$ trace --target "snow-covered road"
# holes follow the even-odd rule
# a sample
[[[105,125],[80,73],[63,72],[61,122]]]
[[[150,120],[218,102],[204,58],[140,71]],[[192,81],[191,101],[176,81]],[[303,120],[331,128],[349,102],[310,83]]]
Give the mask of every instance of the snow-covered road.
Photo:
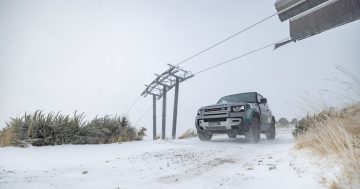
[[[119,188],[123,189],[132,188],[207,188],[287,188],[324,188],[313,174],[300,173],[291,154],[293,144],[293,140],[290,129],[278,129],[276,141],[267,141],[263,136],[259,144],[249,144],[241,137],[230,139],[225,135],[216,136],[209,142],[201,142],[196,138],[180,140],[153,141],[149,140],[119,144],[97,145],[71,145],[40,147],[19,148],[9,147],[0,149],[0,188],[24,188],[28,189],[33,188]]]

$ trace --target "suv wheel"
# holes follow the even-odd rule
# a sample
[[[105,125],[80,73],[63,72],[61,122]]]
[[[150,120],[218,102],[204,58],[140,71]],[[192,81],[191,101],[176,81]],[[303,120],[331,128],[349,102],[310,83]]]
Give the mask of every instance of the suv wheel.
[[[257,117],[253,117],[252,122],[250,126],[250,127],[249,131],[245,134],[245,136],[248,142],[254,143],[258,143],[260,140],[260,125],[259,118]]]
[[[267,131],[266,136],[267,140],[274,140],[275,138],[276,133],[275,128],[275,121],[276,120],[272,119],[270,129]]]
[[[231,138],[236,138],[237,136],[237,134],[235,133],[228,133],[228,137]]]
[[[197,129],[197,134],[199,139],[202,141],[210,141],[212,137],[212,133],[204,131],[198,130]]]

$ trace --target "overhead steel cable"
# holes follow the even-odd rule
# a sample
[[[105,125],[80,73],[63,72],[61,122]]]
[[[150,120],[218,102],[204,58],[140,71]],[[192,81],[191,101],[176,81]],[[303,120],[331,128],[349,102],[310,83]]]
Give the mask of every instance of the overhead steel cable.
[[[233,34],[226,38],[212,45],[197,53],[183,60],[176,64],[174,65],[177,66],[178,66],[196,57],[213,48],[229,40],[254,27],[262,23],[278,14],[279,13],[275,13],[271,15],[266,17],[255,23],[249,26],[234,34]],[[129,115],[128,114],[137,103],[139,100],[141,96],[139,96],[136,100],[131,106],[125,115]],[[203,72],[203,71],[199,72],[196,74]],[[210,67],[209,69],[211,69]],[[205,69],[204,71],[206,71]]]
[[[214,44],[199,52],[187,58],[176,64],[175,65],[177,66],[186,62],[192,59],[209,50],[227,41],[232,38],[233,38],[238,35],[248,30],[265,21],[273,17],[279,13],[275,13],[251,25],[236,33]]]
[[[137,96],[139,97],[135,100],[126,113],[125,116],[129,115],[128,114],[136,104],[139,100],[140,100],[141,96]]]
[[[145,117],[152,107],[152,106],[153,105],[149,106],[143,114],[139,117],[135,123],[135,126]]]
[[[209,70],[220,66],[233,61],[241,58],[254,53],[267,48],[276,44],[290,39],[291,38],[285,38],[285,39],[278,41],[275,42],[264,46],[248,52],[241,55],[225,61],[215,65],[209,67],[194,73],[194,75],[197,75],[204,72]]]
[[[284,39],[283,39],[272,43],[261,47],[243,54],[234,58],[228,60],[212,66],[199,71],[194,73],[195,76],[199,74],[214,68],[221,66],[225,64],[236,60],[246,56],[262,50],[274,45],[283,41],[289,40],[290,39],[289,37]],[[139,118],[136,122],[136,124],[135,125],[141,121],[150,110],[151,109],[151,105]]]

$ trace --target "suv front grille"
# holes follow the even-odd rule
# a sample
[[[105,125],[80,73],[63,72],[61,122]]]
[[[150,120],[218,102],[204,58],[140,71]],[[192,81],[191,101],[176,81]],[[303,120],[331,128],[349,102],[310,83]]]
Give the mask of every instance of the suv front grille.
[[[208,118],[204,119],[204,122],[221,122],[226,121],[226,118]]]
[[[227,109],[228,111],[228,107],[210,107],[212,108],[204,109],[203,115],[204,117],[211,116],[215,116],[226,115],[228,113]]]
[[[223,107],[221,108],[217,108],[205,109],[204,112],[208,112],[219,111],[226,111],[227,109],[227,107]]]

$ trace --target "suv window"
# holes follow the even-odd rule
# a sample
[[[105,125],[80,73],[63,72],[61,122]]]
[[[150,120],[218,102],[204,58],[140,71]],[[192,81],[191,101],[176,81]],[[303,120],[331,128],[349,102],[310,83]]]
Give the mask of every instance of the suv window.
[[[237,94],[223,97],[219,100],[217,104],[223,104],[237,102],[251,103],[255,103],[257,99],[256,98],[256,93],[244,93],[240,94]]]
[[[260,103],[260,102],[263,97],[261,95],[257,94],[257,102]]]

